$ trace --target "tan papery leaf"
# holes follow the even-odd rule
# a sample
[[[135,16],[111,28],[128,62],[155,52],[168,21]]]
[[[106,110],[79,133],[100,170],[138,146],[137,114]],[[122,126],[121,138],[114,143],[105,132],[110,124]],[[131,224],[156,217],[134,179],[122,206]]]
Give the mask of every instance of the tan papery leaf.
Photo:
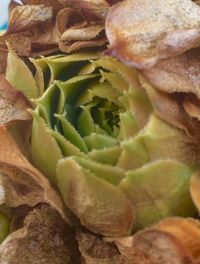
[[[200,7],[190,0],[170,0],[164,1],[154,0],[150,2],[147,0],[138,0],[134,1],[130,0],[125,0],[112,8],[107,17],[106,24],[106,31],[110,46],[107,53],[116,57],[126,64],[142,69],[151,67],[163,59],[175,56],[181,54],[190,49],[199,45],[200,37]],[[163,81],[162,77],[158,78]]]
[[[27,5],[23,6],[18,6],[14,9],[12,11],[10,15],[8,28],[7,30],[7,34],[19,32],[26,31],[33,28],[34,27],[39,25],[41,26],[51,21],[53,17],[53,13],[52,8],[47,6],[41,5]]]
[[[175,218],[169,218],[159,223],[152,227],[137,233],[133,237],[122,238],[116,239],[115,242],[121,254],[131,260],[135,263],[146,264],[146,263],[153,264],[191,264],[195,261],[199,259],[200,253],[200,223],[198,220],[183,218],[173,217]]]
[[[144,70],[143,73],[151,84],[155,86],[158,89],[168,93],[180,92],[185,93],[192,93],[196,95],[200,100],[200,62],[199,64],[200,58],[200,50],[198,47],[197,49],[193,49],[179,56],[172,58],[167,59],[160,62],[157,65],[150,69]]]

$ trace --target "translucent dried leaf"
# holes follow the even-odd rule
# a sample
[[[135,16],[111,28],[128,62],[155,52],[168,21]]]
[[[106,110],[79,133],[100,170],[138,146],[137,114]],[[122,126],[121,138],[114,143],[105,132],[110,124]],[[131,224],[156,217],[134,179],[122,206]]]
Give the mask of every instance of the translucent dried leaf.
[[[126,0],[113,7],[107,16],[106,25],[106,33],[111,46],[107,52],[127,64],[141,69],[150,67],[156,64],[159,60],[175,56],[181,54],[190,49],[199,45],[200,33],[199,34],[200,20],[200,8],[196,4],[189,0],[180,1],[174,0],[163,1],[155,0],[150,3],[148,0],[137,0],[139,1]],[[163,81],[163,78],[159,76],[159,80]]]
[[[0,76],[0,110],[1,108],[0,115],[0,125],[2,125],[12,120],[30,120],[31,118],[30,114],[27,111],[28,108],[30,108],[30,105],[26,98],[23,95],[23,94],[15,90],[6,80],[3,76]]]
[[[199,88],[200,84],[200,66],[199,62],[200,58],[199,48],[196,49],[193,49],[179,56],[172,58],[167,59],[160,62],[155,66],[150,69],[144,70],[143,74],[147,77],[148,81],[158,89],[168,93],[180,92],[183,93],[191,93],[195,94],[200,99],[200,92]]]
[[[31,29],[39,25],[43,26],[42,25],[51,21],[53,17],[53,15],[52,8],[47,6],[41,5],[27,5],[23,6],[18,6],[12,10],[12,11],[9,18],[9,23],[7,31],[7,34],[26,31]]]
[[[80,256],[77,243],[75,239],[75,235],[74,233],[65,222],[61,219],[59,214],[53,209],[47,206],[43,205],[40,207],[38,207],[29,213],[24,222],[24,226],[11,234],[8,237],[0,247],[0,256],[1,260],[0,263],[16,264],[27,263],[42,263],[69,264],[73,263],[80,264]]]

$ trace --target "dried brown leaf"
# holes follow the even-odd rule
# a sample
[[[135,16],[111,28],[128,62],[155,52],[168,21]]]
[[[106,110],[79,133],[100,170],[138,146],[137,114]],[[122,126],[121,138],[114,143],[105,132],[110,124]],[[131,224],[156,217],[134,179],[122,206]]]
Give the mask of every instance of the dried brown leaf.
[[[198,260],[200,255],[200,223],[198,220],[183,218],[178,218],[174,217],[165,220],[148,229],[136,233],[133,237],[123,238],[116,239],[115,242],[121,254],[125,256],[129,259],[134,261],[130,263],[137,263],[144,264],[142,263],[161,264],[190,264],[195,263],[192,261]],[[143,257],[141,260],[141,256]]]
[[[21,152],[17,144],[6,127],[0,126],[0,167],[1,183],[1,187],[4,191],[4,202],[11,207],[17,207],[25,204],[31,207],[35,206],[39,203],[46,203],[50,205],[54,208],[66,219],[64,211],[63,205],[59,196],[53,189],[48,181],[37,169],[33,167]]]
[[[113,7],[107,17],[106,26],[106,33],[111,46],[108,51],[108,53],[116,57],[128,65],[136,67],[140,69],[147,68],[152,66],[162,59],[172,57],[181,54],[190,49],[199,45],[200,37],[200,7],[190,0],[170,0],[164,1],[154,0],[150,2],[147,0],[138,0],[134,1],[130,0],[126,0]]]
[[[45,205],[32,210],[25,219],[24,224],[25,226],[9,235],[0,248],[0,263],[15,264],[23,264],[27,263],[36,264],[70,264],[74,263],[79,264],[80,262],[80,255],[74,233],[65,222],[61,219],[59,214],[55,210]]]
[[[63,5],[58,1],[60,0],[22,0],[23,4],[26,5],[44,5],[48,7],[49,7],[49,6],[53,8],[54,14],[56,14],[59,10],[63,8]]]
[[[24,6],[18,6],[14,9],[12,11],[10,15],[9,21],[9,25],[7,30],[7,34],[13,33],[26,31],[32,29],[32,28],[40,25],[41,26],[49,22],[53,19],[53,11],[51,7],[49,7],[42,5],[26,5]]]
[[[96,235],[93,234],[88,231],[84,230],[79,230],[78,229],[76,238],[77,238],[79,246],[79,249],[81,253],[85,260],[85,263],[90,264],[131,264],[126,258],[119,254],[119,253],[114,243],[107,242],[105,241],[101,238]]]
[[[176,127],[180,129],[185,131],[188,135],[197,136],[199,135],[200,127],[200,123],[198,120],[194,119],[190,116],[187,113],[184,109],[183,104],[185,97],[184,95],[176,94],[169,94],[156,89],[152,86],[146,81],[141,79],[142,84],[146,91],[153,106],[156,113],[164,120]]]
[[[27,109],[30,108],[30,104],[27,100],[24,95],[13,88],[3,76],[0,76],[0,125],[2,125],[12,120],[29,120],[31,119],[31,115],[27,112]]]
[[[198,47],[197,49],[193,49],[179,56],[172,58],[167,59],[162,61],[152,68],[142,71],[151,84],[152,84],[157,88],[165,92],[170,93],[179,92],[188,93],[192,93],[196,95],[200,100],[200,88],[199,90],[200,84],[200,50]]]
[[[101,20],[95,18],[95,17],[91,16],[87,20],[84,11],[70,8],[63,8],[58,14],[56,20],[56,25],[57,37],[59,41],[59,47],[61,51],[68,53],[80,49],[84,48],[97,47],[105,45],[107,41],[105,37],[104,30],[104,26]]]

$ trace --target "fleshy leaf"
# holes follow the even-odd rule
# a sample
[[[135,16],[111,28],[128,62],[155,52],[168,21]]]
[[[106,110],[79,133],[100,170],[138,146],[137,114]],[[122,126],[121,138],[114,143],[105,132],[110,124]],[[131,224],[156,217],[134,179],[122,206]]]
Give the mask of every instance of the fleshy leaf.
[[[136,223],[133,229],[137,230],[143,228],[159,221],[160,220],[174,215],[187,217],[188,216],[195,216],[196,212],[189,191],[189,184],[192,173],[189,167],[179,162],[167,160],[163,160],[148,164],[134,171],[127,172],[127,177],[121,182],[120,187],[128,196],[134,204],[136,209]]]
[[[31,144],[32,148],[31,149],[33,157],[34,162],[37,167],[54,183],[56,183],[56,167],[58,160],[62,158],[62,153],[56,141],[52,135],[52,131],[48,128],[43,119],[33,112],[33,124],[32,133]]]
[[[90,152],[88,154],[91,159],[99,162],[112,165],[116,165],[122,150],[121,150],[120,146],[116,145],[116,146],[108,148],[102,149],[93,150]]]
[[[17,90],[21,92],[29,99],[37,98],[38,97],[40,93],[35,80],[31,72],[24,62],[16,55],[14,51],[13,51],[11,47],[8,54],[7,67],[6,74],[6,78],[15,88]]]
[[[121,147],[122,151],[120,156],[118,162],[117,166],[126,170],[132,170],[140,167],[144,165],[150,161],[150,159],[149,154],[145,145],[140,135],[137,136],[121,143]]]
[[[120,132],[123,139],[127,139],[132,137],[136,135],[139,131],[139,129],[135,119],[134,118],[134,117],[130,112],[120,113],[120,128],[121,132]]]
[[[110,183],[117,186],[125,176],[125,172],[121,169],[113,166],[104,164],[90,160],[87,158],[83,158],[73,157],[73,158],[79,165],[93,173],[98,177],[105,180]]]
[[[71,158],[60,160],[57,169],[57,180],[59,188],[66,205],[80,220],[82,224],[92,231],[107,236],[116,236],[129,234],[133,224],[133,209],[131,204],[122,192],[115,187],[91,173],[87,170],[82,168]]]
[[[199,38],[200,37],[199,32],[200,20],[199,16],[200,12],[200,8],[196,4],[189,0],[180,1],[172,0],[163,1],[155,0],[150,4],[149,4],[148,0],[142,0],[138,1],[126,0],[113,7],[107,16],[106,25],[106,32],[110,45],[109,50],[106,52],[116,57],[126,64],[140,69],[152,67],[154,65],[161,59],[172,57],[181,54],[190,49],[198,46]]]
[[[113,138],[109,136],[103,135],[99,135],[95,133],[92,133],[91,135],[84,137],[84,140],[89,150],[97,149],[101,149],[109,147],[113,147],[118,143],[117,139]]]
[[[185,163],[191,166],[196,166],[200,163],[198,159],[199,155],[198,141],[194,138],[188,137],[185,133],[178,129],[165,122],[158,117],[154,113],[151,117],[149,122],[145,128],[143,133],[141,133],[141,138],[145,145],[149,154],[151,160],[166,159],[174,159]]]

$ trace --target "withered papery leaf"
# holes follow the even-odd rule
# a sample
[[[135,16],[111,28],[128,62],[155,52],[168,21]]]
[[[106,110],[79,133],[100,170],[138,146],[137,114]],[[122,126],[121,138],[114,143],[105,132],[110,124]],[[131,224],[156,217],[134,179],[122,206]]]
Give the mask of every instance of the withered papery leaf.
[[[22,3],[25,5],[42,5],[49,6],[53,8],[53,9],[55,15],[62,7],[63,9],[63,5],[62,5],[59,0],[22,0]]]
[[[188,135],[197,136],[199,136],[200,127],[200,123],[197,119],[193,119],[193,117],[196,117],[195,114],[191,115],[193,114],[188,115],[189,112],[191,108],[188,101],[186,101],[187,97],[184,96],[177,93],[171,94],[166,93],[162,91],[158,90],[152,86],[146,81],[143,79],[141,79],[142,85],[145,89],[153,106],[156,113],[164,120],[176,127],[180,129],[185,131]],[[188,112],[186,108],[186,107],[188,107]],[[196,115],[198,114],[195,111]]]
[[[24,226],[11,234],[3,243],[0,248],[0,263],[15,264],[23,264],[27,263],[36,264],[70,264],[74,263],[78,264],[82,262],[80,262],[80,254],[78,250],[78,246],[76,241],[74,232],[69,227],[61,218],[59,214],[55,210],[45,205],[40,206],[29,213],[24,222]]]
[[[200,50],[199,48],[193,49],[179,56],[172,58],[167,59],[160,62],[155,66],[149,69],[144,70],[143,73],[151,84],[155,86],[156,88],[168,93],[180,92],[187,93],[191,93],[196,95],[200,100]]]
[[[197,220],[185,218],[179,218],[175,217],[173,218],[169,218],[163,221],[148,229],[141,231],[137,233],[132,237],[122,238],[116,239],[115,242],[121,254],[134,261],[130,263],[137,263],[144,264],[148,263],[155,264],[190,264],[194,263],[194,261],[199,259],[200,253],[200,222]],[[143,260],[139,259],[142,255],[144,256]]]
[[[105,241],[101,238],[94,234],[93,234],[86,230],[78,230],[77,233],[76,237],[78,241],[80,251],[85,260],[85,263],[90,264],[131,264],[125,257],[120,254],[119,254],[118,250],[114,244],[114,243],[107,242]]]
[[[4,201],[8,205],[12,207],[17,207],[24,204],[32,207],[40,203],[45,203],[49,204],[59,212],[65,218],[64,210],[63,205],[59,196],[53,189],[48,181],[37,169],[33,167],[21,152],[17,144],[11,135],[11,133],[4,127],[0,125],[0,164],[1,186],[4,191]]]
[[[106,24],[106,31],[110,46],[108,53],[116,57],[128,65],[136,67],[140,69],[150,67],[154,65],[162,59],[172,57],[181,54],[190,49],[199,45],[200,35],[200,7],[190,0],[170,0],[164,1],[154,0],[150,2],[149,0],[138,0],[134,1],[130,0],[126,0],[113,7],[107,17]],[[163,78],[158,77],[163,81]]]
[[[17,32],[26,31],[34,27],[39,25],[41,26],[51,21],[53,17],[53,12],[52,8],[47,6],[41,5],[26,5],[24,6],[18,6],[12,10],[9,20],[9,27],[8,25],[7,33],[15,33]]]
[[[23,94],[14,89],[5,78],[1,75],[0,78],[0,125],[2,125],[12,120],[29,120],[31,119],[31,115],[27,112],[27,109],[30,108],[30,104]]]
[[[59,39],[59,47],[61,51],[68,53],[82,48],[95,47],[104,45],[107,41],[105,37],[104,28],[104,21],[100,18],[95,17],[95,15],[90,15],[87,18],[87,10],[83,9],[79,10],[74,8],[63,8],[58,14],[56,20],[56,28]]]

